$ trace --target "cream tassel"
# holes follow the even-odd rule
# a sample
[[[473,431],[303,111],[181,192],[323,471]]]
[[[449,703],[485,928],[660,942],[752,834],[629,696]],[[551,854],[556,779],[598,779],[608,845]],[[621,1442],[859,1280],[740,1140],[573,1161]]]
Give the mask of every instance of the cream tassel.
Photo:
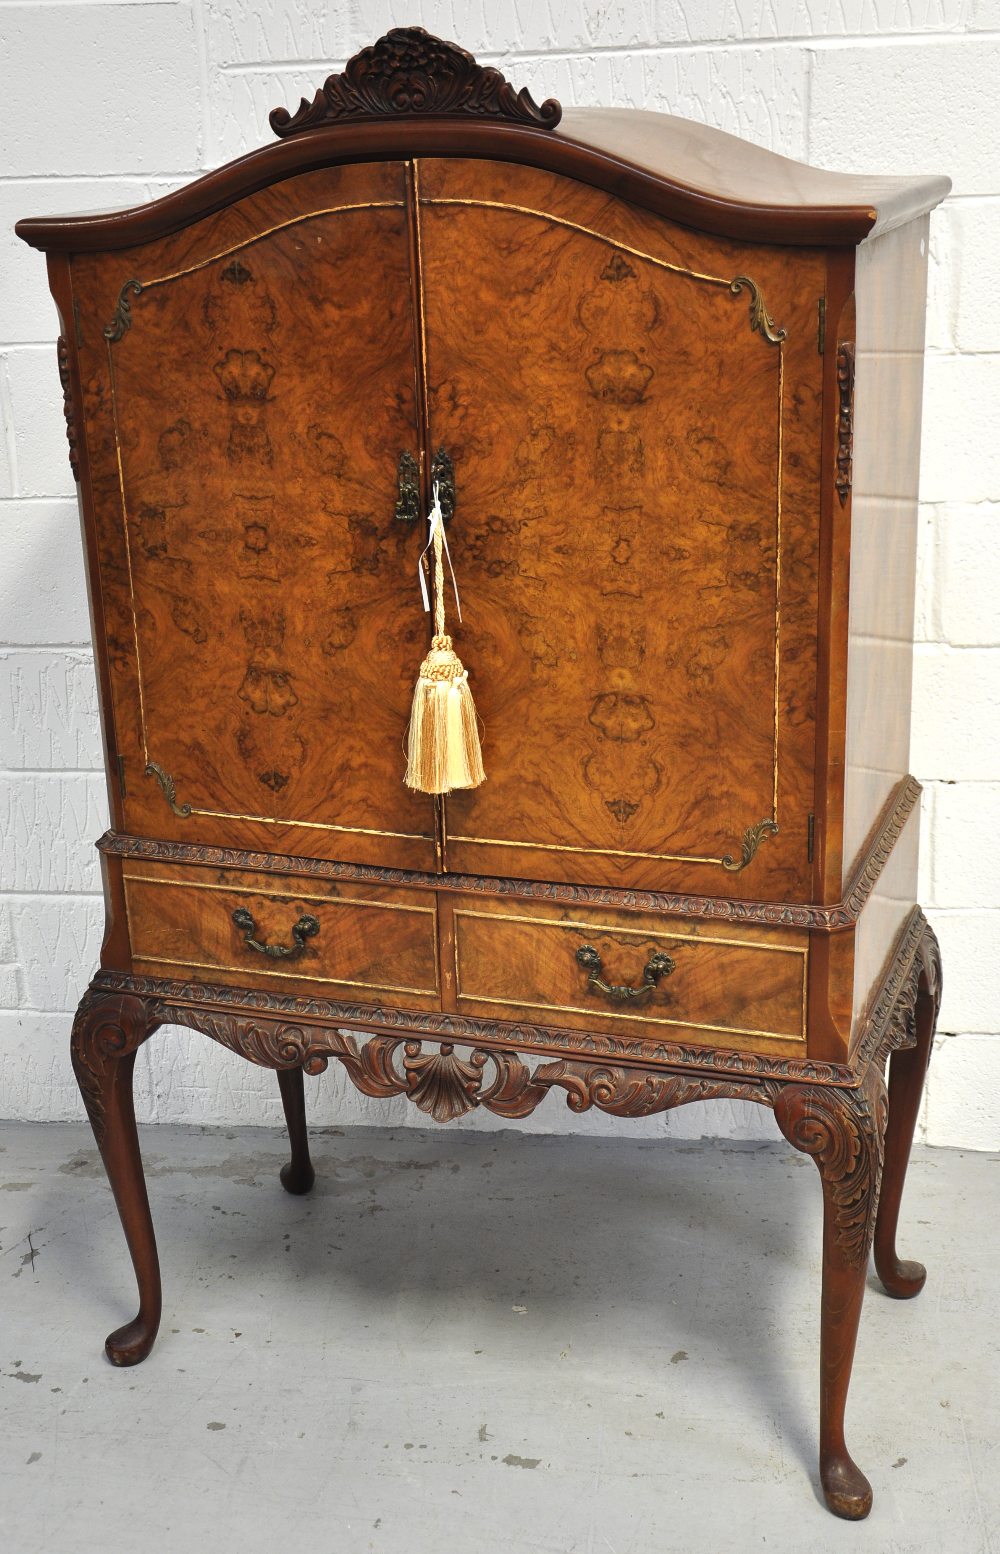
[[[433,556],[435,633],[428,653],[421,666],[414,693],[408,737],[408,758],[405,782],[412,789],[432,794],[444,794],[453,790],[476,787],[485,780],[475,706],[468,683],[468,674],[454,650],[452,638],[445,631],[444,602],[444,556],[447,548],[438,493],[435,485],[428,546]],[[420,576],[426,609],[429,605],[421,569]]]

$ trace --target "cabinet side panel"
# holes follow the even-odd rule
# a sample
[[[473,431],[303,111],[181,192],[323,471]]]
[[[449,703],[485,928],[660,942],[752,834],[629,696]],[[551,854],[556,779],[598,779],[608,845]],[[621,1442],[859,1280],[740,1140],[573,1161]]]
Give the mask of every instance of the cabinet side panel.
[[[856,276],[856,367],[853,421],[854,433],[843,866],[845,883],[875,817],[897,781],[908,772],[921,408],[925,319],[927,218],[862,245],[858,252]]]

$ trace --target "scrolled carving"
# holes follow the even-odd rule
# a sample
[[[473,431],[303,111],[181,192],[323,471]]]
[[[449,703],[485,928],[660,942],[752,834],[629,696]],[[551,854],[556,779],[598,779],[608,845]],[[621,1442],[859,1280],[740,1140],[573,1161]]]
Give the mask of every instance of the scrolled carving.
[[[157,1006],[137,996],[110,993],[91,987],[83,996],[74,1019],[71,1040],[71,1061],[97,1144],[101,1147],[107,1134],[106,1101],[112,1066],[117,1060],[136,1050],[153,1032],[159,1023]]]
[[[834,1240],[849,1267],[863,1267],[871,1246],[878,1201],[888,1109],[885,1079],[878,1064],[872,1063],[856,1089],[835,1089],[793,1084],[783,1087],[774,1104],[775,1118],[790,1144],[813,1157],[822,1176],[828,1211],[832,1216]]]
[[[351,58],[342,73],[330,75],[310,103],[304,98],[293,115],[283,106],[270,112],[269,121],[274,134],[284,137],[345,120],[409,116],[457,116],[504,121],[551,130],[560,122],[562,110],[556,99],[548,99],[538,108],[525,88],[517,91],[496,68],[480,66],[469,52],[414,26],[395,28]]]
[[[57,356],[59,376],[63,392],[63,404],[70,463],[73,476],[76,481],[80,481],[79,459],[75,426],[72,387],[69,365],[69,356],[67,342],[61,334],[57,343]]]
[[[569,1108],[579,1114],[593,1107],[621,1117],[641,1117],[693,1101],[721,1097],[750,1099],[771,1106],[783,1087],[779,1080],[680,1073],[628,1065],[563,1059],[539,1062],[532,1070],[517,1052],[502,1048],[474,1048],[466,1059],[456,1055],[453,1042],[441,1042],[437,1051],[425,1051],[423,1040],[377,1035],[361,1043],[346,1031],[189,1006],[157,1006],[159,1018],[196,1029],[256,1064],[276,1068],[302,1067],[311,1074],[322,1073],[331,1057],[340,1060],[356,1088],[368,1096],[387,1098],[403,1094],[436,1122],[447,1123],[479,1107],[510,1119],[527,1117],[554,1088],[564,1089]]]
[[[276,1020],[260,1019],[249,1015],[170,1005],[163,1008],[162,1020],[197,1030],[258,1066],[280,1069],[302,1067],[310,1074],[319,1074],[327,1068],[329,1058],[350,1047],[349,1039],[339,1033]]]
[[[560,1086],[567,1091],[567,1104],[572,1111],[581,1113],[593,1107],[615,1116],[633,1118],[654,1114],[691,1102],[722,1097],[748,1099],[771,1106],[782,1086],[774,1081],[755,1082],[696,1075],[564,1061],[559,1061],[536,1068],[533,1078],[535,1085]]]

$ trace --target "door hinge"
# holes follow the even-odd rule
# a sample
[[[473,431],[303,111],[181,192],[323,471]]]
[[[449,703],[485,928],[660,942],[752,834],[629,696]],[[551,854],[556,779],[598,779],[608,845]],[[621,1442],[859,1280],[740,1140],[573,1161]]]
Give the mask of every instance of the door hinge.
[[[125,772],[125,757],[119,754],[117,760],[118,777],[120,792],[122,799],[126,799],[127,795]]]
[[[807,861],[811,864],[814,860],[815,826],[815,815],[811,812],[808,817],[807,828]]]
[[[818,352],[820,355],[824,355],[825,347],[826,307],[826,301],[825,296],[821,296],[818,300],[818,334],[817,338]]]

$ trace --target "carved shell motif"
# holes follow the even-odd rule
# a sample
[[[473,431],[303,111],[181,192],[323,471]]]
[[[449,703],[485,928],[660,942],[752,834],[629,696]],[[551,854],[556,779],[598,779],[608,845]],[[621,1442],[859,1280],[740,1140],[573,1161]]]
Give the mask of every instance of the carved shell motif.
[[[482,1083],[483,1070],[488,1054],[482,1051],[473,1051],[470,1062],[456,1057],[452,1043],[442,1043],[437,1053],[423,1053],[420,1042],[406,1042],[403,1065],[407,1080],[407,1092],[412,1102],[438,1122],[443,1123],[453,1120],[471,1110],[478,1104],[477,1095]]]
[[[559,123],[562,110],[556,99],[548,99],[538,108],[525,88],[518,92],[496,68],[480,66],[470,53],[417,27],[395,28],[350,59],[342,73],[329,76],[310,104],[305,98],[293,115],[285,107],[274,108],[269,117],[271,128],[281,138],[341,120],[410,115],[455,115],[507,121],[551,129]]]

